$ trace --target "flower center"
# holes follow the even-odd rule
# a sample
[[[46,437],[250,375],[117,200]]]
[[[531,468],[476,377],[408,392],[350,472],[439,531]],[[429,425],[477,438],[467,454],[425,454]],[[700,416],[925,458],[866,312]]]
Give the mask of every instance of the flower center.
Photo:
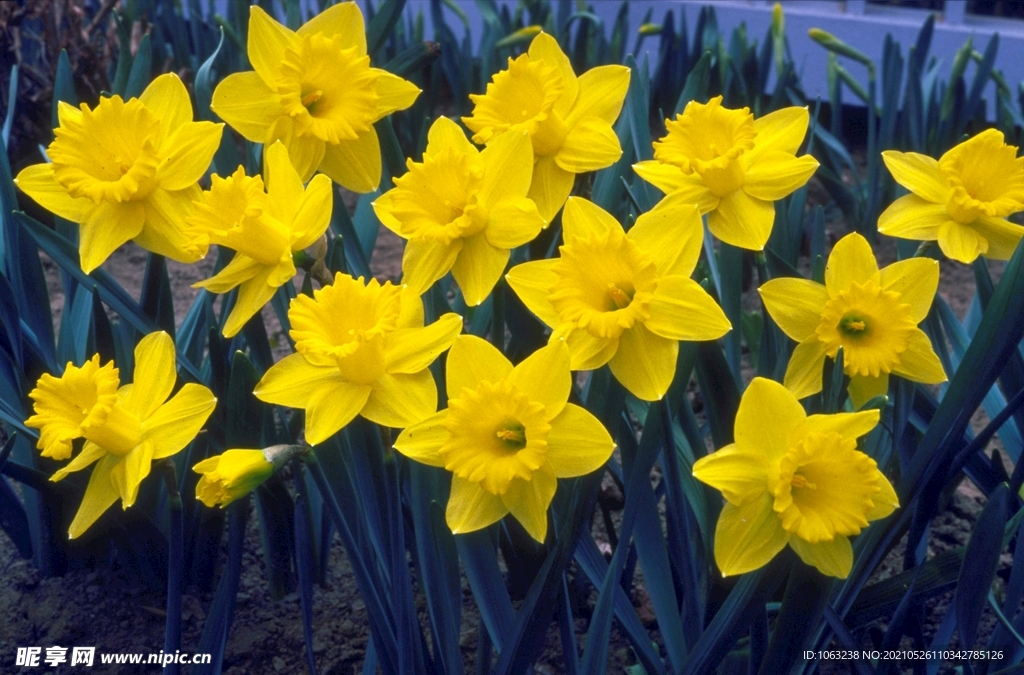
[[[460,153],[455,148],[446,147],[438,152],[425,154],[423,163],[409,162],[409,171],[395,182],[397,187],[391,194],[391,213],[400,224],[403,237],[418,238],[438,242],[447,246],[454,240],[469,237],[483,230],[488,221],[488,213],[478,201],[478,197],[483,176],[483,167],[478,153]]]
[[[53,165],[55,179],[74,197],[86,197],[97,203],[102,201],[119,202],[145,198],[156,185],[156,176],[159,159],[155,143],[160,131],[160,121],[139,99],[132,99],[125,103],[120,96],[102,99],[93,111],[83,104],[80,110],[62,109],[60,127],[55,130],[55,139],[47,150]]]
[[[94,422],[87,422],[82,424],[83,436],[113,454],[120,455],[125,455],[141,443],[141,423],[137,416],[115,403],[101,419],[97,418]]]
[[[562,77],[557,67],[542,60],[532,60],[528,54],[524,54],[513,60],[509,58],[508,69],[496,74],[483,95],[469,95],[475,106],[471,117],[463,118],[468,128],[474,132],[473,141],[479,144],[486,143],[496,135],[509,130],[530,132],[536,155],[551,155],[561,147],[567,131],[565,124],[553,111],[554,105],[562,95],[564,88]]]
[[[712,98],[707,104],[692,102],[687,105],[682,115],[673,120],[666,121],[667,136],[654,143],[654,157],[659,161],[679,166],[686,173],[696,173],[701,177],[709,190],[719,197],[727,195],[742,187],[745,175],[745,166],[741,156],[754,147],[756,133],[750,109],[730,110],[721,107],[722,97]]]
[[[560,257],[553,267],[559,281],[551,288],[550,297],[552,304],[563,320],[578,325],[596,337],[616,338],[638,321],[642,322],[650,316],[649,306],[656,287],[656,267],[653,261],[619,230],[610,230],[604,234],[590,235],[585,239],[576,239],[560,248]]]
[[[314,365],[337,367],[345,380],[358,384],[372,384],[383,374],[385,366],[384,343],[386,335],[396,329],[401,305],[401,289],[388,282],[382,285],[374,279],[364,286],[362,278],[357,280],[338,274],[333,285],[314,291],[313,299],[302,294],[293,300],[289,310],[292,329],[290,334],[296,343],[296,350]]]
[[[940,170],[949,183],[951,190],[946,203],[947,211],[954,220],[967,225],[982,215],[1002,218],[1024,208],[1024,158],[1017,158],[1017,147],[1005,144],[1003,134],[996,130],[987,130],[957,146],[943,155],[939,162]]]
[[[906,351],[915,324],[910,315],[910,307],[898,292],[882,290],[877,281],[870,281],[864,284],[855,283],[836,294],[825,304],[816,334],[824,345],[829,356],[835,358],[841,346],[844,351],[844,369],[847,374],[876,377],[883,373],[890,373],[900,362],[901,354]]]
[[[868,525],[867,515],[874,506],[873,496],[880,492],[876,462],[856,448],[856,442],[833,432],[825,434],[813,432],[805,435],[793,444],[779,462],[776,477],[770,480],[769,488],[774,497],[774,508],[785,530],[809,542],[831,541],[836,535],[848,536],[857,534]]]
[[[534,401],[505,380],[495,383],[483,381],[474,390],[466,389],[449,401],[449,412],[443,426],[450,432],[449,437],[439,450],[447,469],[462,478],[478,483],[491,494],[500,495],[506,492],[511,481],[517,477],[528,480],[543,463],[550,426],[544,418],[544,404]]]
[[[355,139],[376,121],[379,96],[375,90],[378,76],[370,66],[370,59],[368,55],[359,56],[355,47],[343,48],[340,35],[329,39],[320,33],[302,38],[297,44],[287,48],[281,65],[277,87],[285,111],[294,121],[296,135],[311,136],[331,144]]]

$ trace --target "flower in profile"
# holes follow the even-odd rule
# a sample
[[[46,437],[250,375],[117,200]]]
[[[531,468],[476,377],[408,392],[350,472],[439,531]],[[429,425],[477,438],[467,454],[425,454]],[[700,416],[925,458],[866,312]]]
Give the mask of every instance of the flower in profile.
[[[81,536],[119,497],[125,510],[134,503],[141,483],[149,473],[152,461],[175,455],[193,440],[213,410],[216,400],[210,390],[198,384],[187,383],[171,398],[176,379],[176,361],[173,341],[167,333],[157,332],[142,338],[134,352],[134,383],[119,386],[119,371],[112,362],[101,366],[98,354],[81,367],[68,364],[62,377],[43,374],[30,396],[34,401],[35,414],[26,421],[27,426],[41,429],[38,446],[44,455],[57,459],[69,458],[73,439],[85,438],[83,450],[67,465],[55,473],[51,480],[58,481],[95,463],[82,503],[70,527],[70,538]]]
[[[559,258],[529,262],[514,267],[507,276],[508,282],[526,306],[553,330],[551,341],[565,338],[574,370],[591,370],[608,363],[614,376],[632,393],[643,400],[658,400],[666,393],[674,377],[679,340],[701,341],[718,339],[732,328],[720,307],[702,287],[690,278],[701,253],[703,230],[696,208],[684,198],[673,194],[639,218],[627,234],[612,216],[586,199],[572,197],[567,201],[562,219],[564,240]]]
[[[263,483],[273,474],[274,465],[266,459],[263,449],[230,449],[219,455],[207,458],[194,466],[193,471],[202,475],[196,487],[196,496],[202,503],[211,508],[217,505],[223,508],[232,502],[246,495]]]
[[[535,162],[529,195],[537,204],[541,216],[548,222],[554,217],[571,192],[576,174],[606,168],[619,159],[622,151],[612,125],[619,116],[629,84],[630,72],[627,67],[616,65],[598,66],[577,77],[568,58],[551,35],[540,33],[531,43],[528,52],[508,61],[508,69],[495,74],[484,95],[470,95],[474,108],[471,116],[462,119],[474,134],[473,141],[479,144],[488,144],[507,131],[526,131],[532,140]]]
[[[247,321],[259,312],[280,286],[290,281],[296,272],[292,254],[313,245],[325,232],[329,224],[332,205],[332,183],[326,176],[315,176],[305,188],[290,162],[286,148],[279,141],[266,150],[266,186],[260,176],[248,177],[241,166],[228,178],[213,176],[211,190],[202,193],[188,222],[192,248],[204,255],[210,243],[235,249],[236,253],[228,265],[214,277],[192,284],[215,293],[224,293],[239,286],[238,298],[224,326],[224,336],[231,337],[238,333]]]
[[[557,488],[557,478],[580,476],[597,470],[609,459],[615,443],[600,422],[588,411],[567,401],[571,389],[570,356],[564,341],[557,340],[537,351],[514,367],[496,348],[478,337],[463,334],[457,338],[447,358],[446,383],[449,407],[404,430],[395,442],[395,449],[414,460],[453,472],[451,490],[446,513],[447,524],[455,534],[483,529],[511,512],[535,540],[543,542],[547,532],[547,510]]]
[[[207,170],[220,141],[223,124],[192,121],[192,107],[186,88],[175,74],[167,74],[157,77],[139,97],[125,101],[119,96],[103,97],[93,110],[83,103],[79,109],[62,102],[58,103],[59,126],[46,152],[52,163],[35,164],[22,170],[15,181],[19,188],[48,210],[65,219],[79,223],[79,249],[82,269],[87,273],[100,266],[115,249],[130,240],[148,250],[181,262],[195,262],[198,257],[185,236],[185,220],[200,191],[197,182]]]
[[[783,198],[807,183],[819,164],[811,155],[795,156],[806,134],[809,118],[807,108],[791,107],[782,109],[755,120],[748,108],[733,110],[722,107],[722,96],[716,96],[705,105],[692,100],[675,120],[666,120],[667,135],[654,143],[654,160],[644,161],[632,166],[638,175],[667,194],[679,193],[698,206],[702,214],[708,213],[708,228],[719,240],[735,246],[753,250],[763,250],[773,228],[775,212],[773,202]]]
[[[715,560],[724,576],[743,574],[763,566],[788,544],[804,562],[828,576],[846,578],[852,566],[853,551],[848,537],[857,535],[872,521],[887,517],[899,506],[897,495],[875,461],[857,448],[857,439],[871,431],[879,421],[879,410],[808,416],[793,394],[780,384],[764,378],[754,378],[742,397],[735,421],[735,442],[695,462],[692,475],[722,492],[726,502],[721,512],[715,532]]]
[[[939,282],[939,264],[935,260],[918,257],[896,262],[880,271],[868,242],[860,234],[852,233],[837,242],[828,260],[824,285],[801,278],[779,278],[768,281],[759,290],[765,306],[772,318],[788,336],[799,343],[793,353],[785,375],[785,385],[800,399],[822,390],[823,365],[826,357],[834,359],[842,347],[844,371],[850,378],[849,392],[854,405],[859,407],[872,398],[887,393],[890,373],[929,385],[944,382],[946,375],[928,337],[918,326],[930,309]]]
[[[526,197],[530,184],[533,156],[529,136],[524,132],[503,134],[481,152],[469,142],[457,123],[440,116],[431,127],[422,164],[408,160],[408,173],[395,180],[396,187],[378,198],[373,205],[380,221],[400,236],[409,240],[403,256],[403,282],[421,294],[451,270],[468,304],[475,307],[485,300],[504,270],[512,249],[534,239],[545,224],[534,202]]]
[[[269,146],[278,139],[284,143],[303,183],[318,169],[349,190],[364,193],[377,189],[381,175],[381,152],[373,123],[394,112],[410,107],[420,92],[415,85],[386,71],[370,66],[362,14],[355,2],[343,2],[328,8],[295,31],[285,28],[255,4],[250,9],[247,54],[255,70],[228,75],[214,90],[211,109],[246,139]]]
[[[1018,148],[1005,144],[1003,133],[994,129],[988,129],[947,151],[939,160],[918,153],[882,152],[883,160],[897,182],[912,192],[896,200],[879,216],[878,229],[884,234],[901,238],[937,242],[947,258],[970,264],[979,256],[1004,260],[1009,259],[1024,234],[1024,227],[1005,220],[1008,215],[1024,210],[1024,157],[1017,157]]]
[[[311,445],[322,443],[358,415],[387,427],[406,428],[437,411],[437,390],[428,366],[450,346],[462,329],[462,318],[451,312],[425,327],[422,301],[413,289],[371,279],[369,283],[338,272],[332,285],[315,291],[312,298],[303,294],[292,300],[288,315],[296,351],[270,368],[253,391],[261,401],[306,410],[305,439]]]

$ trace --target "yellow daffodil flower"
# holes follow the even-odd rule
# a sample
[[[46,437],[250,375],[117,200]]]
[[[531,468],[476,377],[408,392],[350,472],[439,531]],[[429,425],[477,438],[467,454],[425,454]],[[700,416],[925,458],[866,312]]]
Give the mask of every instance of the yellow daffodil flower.
[[[674,376],[679,340],[700,341],[718,339],[732,327],[712,297],[690,277],[701,253],[703,229],[695,206],[674,194],[662,200],[654,209],[640,216],[627,234],[612,216],[586,199],[571,197],[562,216],[564,243],[560,248],[560,258],[530,262],[515,266],[507,276],[508,283],[531,311],[554,330],[550,340],[566,339],[574,370],[591,370],[608,363],[614,376],[632,393],[643,400],[660,400],[668,390]]]
[[[368,284],[338,272],[332,285],[315,291],[312,298],[303,294],[292,300],[288,314],[296,351],[273,366],[258,383],[254,393],[261,401],[306,410],[305,433],[307,443],[314,445],[323,442],[359,415],[384,426],[404,429],[437,411],[437,390],[428,366],[450,346],[462,329],[462,318],[450,312],[431,325],[424,327],[423,306],[418,294],[410,288],[372,279]]]
[[[726,502],[715,530],[715,559],[723,576],[739,575],[762,567],[788,544],[804,562],[828,576],[846,578],[851,570],[854,555],[848,537],[857,535],[872,521],[887,517],[899,506],[897,495],[872,458],[857,449],[857,439],[871,431],[879,421],[879,410],[808,416],[795,397],[783,386],[765,378],[755,378],[744,393],[735,420],[735,442],[695,462],[692,475],[722,492]]]
[[[506,131],[527,131],[531,137],[535,161],[529,197],[536,202],[541,216],[548,222],[554,217],[571,192],[576,174],[598,170],[612,165],[621,155],[621,147],[611,125],[618,119],[629,84],[630,72],[626,66],[612,65],[596,67],[577,78],[568,59],[552,35],[540,33],[532,42],[527,53],[508,61],[508,68],[495,75],[483,95],[470,95],[474,108],[471,116],[462,118],[468,128],[474,132],[473,141],[479,144],[488,144]]]
[[[580,476],[598,470],[610,457],[615,443],[600,422],[588,411],[567,401],[571,389],[570,356],[564,341],[558,340],[537,351],[514,367],[496,348],[478,337],[463,335],[456,340],[447,357],[446,383],[449,399],[447,408],[404,430],[395,443],[395,449],[414,460],[453,472],[451,490],[446,513],[447,524],[455,534],[483,529],[511,512],[535,540],[543,542],[547,532],[547,510],[557,488],[557,478]]]
[[[193,471],[202,475],[196,487],[196,496],[202,503],[211,508],[217,505],[224,507],[249,493],[273,475],[274,465],[266,459],[263,450],[251,449],[230,449],[219,455],[205,459],[194,466]]]
[[[481,151],[471,144],[457,123],[442,116],[431,125],[422,163],[406,162],[410,171],[395,181],[396,187],[373,202],[374,209],[383,224],[408,241],[403,258],[403,281],[421,294],[451,270],[469,306],[479,305],[486,299],[503,272],[510,256],[510,250],[534,239],[545,224],[534,202],[526,197],[530,185],[533,154],[529,138],[525,131],[504,134]]]
[[[807,108],[788,107],[755,120],[749,109],[730,110],[722,107],[722,96],[716,96],[705,105],[692,100],[675,120],[666,120],[667,135],[654,144],[654,160],[640,162],[633,167],[639,176],[667,194],[679,193],[698,206],[702,214],[708,213],[708,229],[721,241],[745,249],[762,250],[771,235],[775,213],[773,202],[783,198],[807,183],[819,164],[811,155],[795,156],[805,136],[809,120]]]
[[[175,351],[172,339],[163,331],[143,337],[134,351],[134,383],[119,387],[119,371],[112,362],[101,366],[98,354],[79,368],[69,363],[61,377],[44,374],[31,394],[36,414],[26,421],[27,426],[41,429],[38,446],[44,455],[58,460],[70,457],[73,439],[85,437],[84,448],[69,464],[55,473],[51,480],[58,481],[95,463],[82,503],[70,527],[69,536],[74,539],[85,532],[119,497],[125,510],[134,503],[141,483],[150,472],[151,462],[176,454],[193,440],[213,410],[216,400],[210,390],[198,384],[188,383],[168,400],[176,382]]]
[[[62,218],[79,223],[79,249],[82,269],[87,273],[100,266],[114,250],[131,239],[143,248],[187,264],[199,259],[184,233],[186,217],[200,191],[197,182],[207,170],[221,138],[223,124],[192,121],[192,107],[187,90],[176,75],[168,74],[157,77],[139,97],[125,101],[119,96],[102,98],[93,110],[86,103],[77,108],[62,102],[58,103],[59,126],[46,152],[52,163],[32,165],[21,171],[15,181],[19,188],[44,207]]]
[[[254,4],[250,9],[247,52],[255,71],[229,74],[215,89],[210,108],[248,140],[269,145],[280,139],[286,146],[303,183],[318,169],[349,190],[364,193],[377,189],[381,175],[381,156],[379,142],[373,124],[389,114],[410,107],[421,91],[413,84],[393,74],[370,66],[362,14],[355,2],[343,2],[330,7],[293,33]]]
[[[213,176],[211,189],[203,193],[188,221],[191,246],[204,254],[210,243],[235,249],[236,253],[228,265],[214,277],[192,284],[215,293],[225,293],[240,286],[237,300],[224,326],[224,336],[231,337],[238,333],[249,319],[259,312],[280,286],[291,281],[296,272],[292,253],[308,248],[323,235],[329,225],[332,206],[332,184],[327,176],[315,176],[305,188],[289,159],[287,151],[279,141],[267,149],[266,170],[267,177],[266,188],[260,176],[248,177],[241,166],[228,178]]]
[[[990,128],[947,151],[939,160],[918,153],[882,152],[883,160],[897,182],[912,192],[898,199],[878,217],[879,232],[895,237],[927,241],[937,241],[944,254],[951,259],[970,264],[979,256],[1003,260],[1009,259],[1024,234],[1024,227],[1005,220],[1008,215],[1024,210],[1024,157],[1017,157],[1018,148],[1005,144],[1003,133]]]
[[[945,381],[946,375],[928,337],[917,325],[926,317],[935,295],[939,280],[939,264],[935,260],[919,257],[900,261],[879,270],[869,243],[860,234],[852,233],[837,242],[828,260],[824,285],[801,278],[779,278],[768,281],[759,290],[765,306],[772,318],[788,336],[798,342],[787,368],[784,384],[800,399],[822,390],[822,371],[825,357],[834,358],[842,346],[844,370],[850,378],[849,393],[856,408],[876,396],[887,394],[890,373],[918,382],[933,384]]]

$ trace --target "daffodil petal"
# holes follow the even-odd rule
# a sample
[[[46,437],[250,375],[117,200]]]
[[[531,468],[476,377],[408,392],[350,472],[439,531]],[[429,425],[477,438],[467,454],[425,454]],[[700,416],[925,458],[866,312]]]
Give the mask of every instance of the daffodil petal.
[[[1019,242],[1024,235],[1024,227],[1001,218],[983,216],[971,223],[976,232],[988,242],[988,247],[984,255],[990,259],[1007,260],[1011,258]]]
[[[532,241],[540,232],[546,223],[541,217],[534,202],[526,197],[506,197],[491,210],[489,219],[484,233],[488,242],[496,248],[512,249]]]
[[[794,396],[782,385],[766,378],[756,377],[751,381],[741,399],[735,421],[735,444],[748,451],[759,450],[764,454],[763,463],[770,464],[779,460],[789,448],[789,440],[791,432],[806,420],[806,413]]]
[[[563,88],[561,95],[555,104],[554,111],[561,116],[565,117],[576,101],[581,85],[578,81],[568,57],[561,49],[554,37],[542,32],[533,39],[528,50],[531,60],[542,60],[557,67],[561,75]]]
[[[814,335],[821,320],[821,313],[829,297],[825,286],[813,281],[800,278],[780,277],[766,282],[758,290],[765,306],[771,317],[788,336],[799,343]]]
[[[172,455],[180,451],[193,440],[212,413],[217,401],[211,391],[204,386],[187,382],[173,397],[161,406],[147,419],[143,421],[143,436],[154,445],[153,458],[158,459]]]
[[[701,286],[688,277],[675,275],[660,278],[649,306],[651,316],[643,322],[647,329],[660,336],[674,340],[700,341],[715,340],[731,330],[731,325],[721,308]]]
[[[538,157],[534,165],[528,197],[536,203],[540,214],[546,222],[550,222],[562,207],[572,190],[576,175],[558,166],[553,156]]]
[[[470,142],[461,126],[449,117],[440,116],[431,125],[428,130],[427,151],[433,153],[438,153],[445,148],[449,148],[460,154],[475,154],[477,151],[474,145]]]
[[[497,382],[509,376],[514,366],[492,345],[479,337],[468,335],[460,335],[454,342],[448,354],[446,374],[446,386],[449,399],[458,397],[464,388],[474,390],[481,381]]]
[[[485,234],[481,232],[463,240],[463,246],[450,270],[463,293],[466,303],[471,306],[476,306],[486,300],[494,286],[501,277],[510,256],[509,249],[497,248],[488,242]]]
[[[421,328],[425,325],[424,320],[425,320],[423,303],[418,292],[405,284],[401,289],[399,316],[396,325],[396,329],[411,328]],[[443,315],[440,319],[444,319]]]
[[[970,264],[980,256],[987,253],[989,245],[987,239],[981,236],[979,232],[969,225],[965,225],[951,220],[940,225],[938,232],[938,242],[941,250],[949,258],[965,264]]]
[[[232,337],[242,330],[247,322],[259,313],[276,292],[278,287],[269,282],[275,272],[275,268],[262,268],[256,276],[241,283],[235,303],[223,328],[224,337]]]
[[[121,497],[123,510],[133,506],[136,500],[141,482],[150,474],[154,447],[152,441],[145,441],[122,457],[120,462],[112,467],[110,475],[111,480]]]
[[[940,205],[944,204],[950,190],[948,182],[941,174],[938,161],[931,157],[922,154],[911,152],[906,153],[890,150],[881,153],[883,160],[896,182],[924,200]]]
[[[594,370],[608,363],[617,352],[619,345],[619,338],[607,338],[594,336],[584,328],[570,328],[564,335],[570,354],[572,371]],[[563,331],[559,327],[551,336],[552,341],[562,336]]]
[[[305,408],[316,391],[323,386],[332,386],[343,381],[337,368],[312,365],[301,353],[293,353],[284,358],[269,369],[255,387],[254,395],[263,402],[297,408]]]
[[[733,443],[697,460],[694,464],[692,470],[694,477],[720,491],[727,501],[735,505],[742,505],[754,500],[765,493],[767,488],[768,465],[763,454],[751,448],[743,448]]]
[[[186,219],[191,210],[193,201],[199,197],[200,190],[196,184],[189,188],[175,191],[167,191],[160,188],[154,189],[144,202],[145,223],[140,233],[134,237],[135,243],[145,249],[182,263],[192,263],[197,261],[204,251],[195,249],[192,237],[186,233]]]
[[[569,350],[563,341],[553,341],[546,346],[537,350],[517,365],[508,376],[507,381],[529,396],[530,400],[538,402],[545,406],[544,419],[550,420],[558,415],[566,405],[572,385]]]
[[[406,373],[416,373],[424,370],[444,351],[449,348],[461,331],[463,326],[462,317],[453,313],[446,313],[435,322],[425,327],[399,329],[387,335],[385,346],[386,371],[393,374]]]
[[[306,415],[305,434],[307,443],[314,445],[322,443],[349,423],[364,407],[371,393],[371,387],[342,381],[329,384],[323,384],[310,394],[306,407]]]
[[[395,442],[394,448],[407,457],[423,464],[443,468],[446,462],[438,452],[451,433],[442,425],[449,414],[446,408],[429,416],[421,421],[406,428],[401,433]]]
[[[610,457],[615,445],[609,433],[595,416],[583,408],[571,403],[566,403],[557,417],[551,420],[551,429],[547,438],[548,447],[545,459],[557,478],[567,478],[588,474],[602,467]]]
[[[365,26],[362,13],[357,4],[342,2],[329,7],[308,21],[298,29],[297,34],[302,37],[312,36],[320,33],[329,39],[339,35],[342,48],[356,47],[356,56],[364,56],[367,52]]]
[[[814,432],[822,434],[837,433],[848,439],[857,439],[871,432],[877,425],[881,416],[877,409],[870,410],[851,413],[820,414],[811,415],[807,417],[805,428],[807,432]]]
[[[667,195],[651,210],[639,216],[627,235],[639,248],[654,259],[660,276],[678,275],[689,276],[693,273],[702,250],[703,240],[703,226],[696,207],[682,192]]]
[[[749,167],[744,178],[743,191],[756,198],[771,201],[782,199],[807,183],[816,170],[819,164],[811,155],[796,156],[780,151],[771,151],[761,155],[755,164]]]
[[[622,156],[622,150],[618,138],[610,124],[597,117],[586,117],[569,130],[560,150],[555,155],[556,164],[563,169],[575,173],[581,173],[598,170],[612,165]]]
[[[495,206],[506,197],[524,197],[529,190],[534,157],[529,135],[524,132],[509,132],[501,135],[487,145],[480,154],[484,169],[477,196],[479,202],[487,207]]]
[[[872,521],[887,517],[899,506],[899,499],[892,485],[883,473],[878,472],[878,483],[881,490],[872,497],[874,506],[865,516],[867,520]]]
[[[281,97],[263,81],[257,73],[253,71],[230,74],[219,83],[213,93],[211,108],[218,116],[249,141],[259,143],[265,142],[271,128],[280,116],[284,114]]]
[[[723,576],[734,576],[755,570],[767,564],[784,548],[790,538],[772,508],[773,500],[770,494],[766,493],[761,497],[739,507],[729,503],[724,505],[716,527],[714,548],[716,561]]]
[[[278,141],[265,147],[264,176],[265,189],[268,197],[267,202],[271,215],[285,223],[294,220],[298,205],[303,196],[305,189],[300,176],[290,160],[287,149],[283,142]],[[321,179],[329,184],[329,179],[325,176]]]
[[[764,155],[774,151],[779,151],[794,155],[804,140],[809,122],[809,115],[807,107],[787,107],[771,113],[754,120],[754,128],[757,133],[754,148],[745,154],[745,158],[751,163]]]
[[[683,202],[695,204],[701,214],[708,213],[718,206],[719,198],[708,189],[701,178],[696,173],[686,174],[677,166],[653,160],[646,160],[633,165],[634,171],[644,180],[653,185],[667,195],[671,194],[680,196]]]
[[[105,449],[90,441],[86,441],[83,445],[82,451],[71,460],[70,462],[59,469],[51,476],[50,480],[54,482],[61,480],[70,473],[79,471],[89,466],[98,460],[109,455]]]
[[[118,498],[119,495],[110,478],[111,469],[116,465],[120,458],[115,455],[109,454],[102,458],[93,470],[80,506],[69,528],[69,538],[74,539],[80,536],[102,516]]]
[[[381,69],[371,69],[377,75],[376,90],[378,97],[377,108],[375,118],[380,119],[394,112],[407,109],[414,103],[421,91],[416,85],[398,76]]]
[[[911,194],[898,198],[880,214],[878,221],[878,229],[880,233],[895,237],[925,241],[937,240],[940,227],[951,220],[943,204],[935,204],[927,201],[916,195]]]
[[[293,239],[292,246],[293,250],[305,249],[315,243],[317,239],[323,236],[330,223],[333,198],[333,187],[329,178],[324,175],[316,175],[309,183],[305,190],[301,193],[293,219],[292,235]]]
[[[172,392],[176,379],[176,358],[173,340],[166,332],[158,331],[145,336],[137,345],[134,352],[135,367],[132,388],[121,403],[124,407],[137,415],[140,420],[145,420],[165,402]]]
[[[622,230],[621,224],[605,210],[587,199],[579,197],[571,197],[566,201],[562,218],[564,238],[567,244],[573,239],[584,239],[592,235],[602,235],[615,230]]]
[[[825,345],[813,334],[798,344],[790,358],[784,378],[785,387],[799,400],[809,396],[822,391],[822,371],[826,354]]]
[[[804,563],[814,567],[824,575],[840,578],[846,578],[851,570],[853,561],[853,552],[848,537],[841,535],[837,535],[830,541],[823,541],[815,543],[810,543],[796,537],[792,537],[789,542],[790,545]]]
[[[825,271],[825,284],[831,296],[855,283],[862,284],[872,280],[880,284],[879,268],[870,245],[864,237],[856,232],[845,236],[837,242],[828,258]]]
[[[160,135],[158,144],[162,144],[164,140],[182,127],[193,120],[193,111],[191,101],[187,90],[179,77],[174,73],[167,73],[154,78],[138,98],[160,121]]]
[[[280,117],[270,130],[265,144],[273,147],[276,142],[281,141],[287,149],[290,162],[304,183],[308,181],[318,167],[334,179],[330,172],[321,166],[326,162],[327,145],[323,140],[312,135],[300,135],[295,132],[295,126],[293,120],[289,117]],[[357,143],[359,139],[348,141],[330,147],[335,148],[340,147],[346,143]],[[264,164],[268,159],[268,155],[264,153]]]
[[[678,352],[678,342],[661,337],[648,330],[643,324],[637,323],[631,328],[623,332],[619,339],[618,349],[609,362],[612,373],[629,391],[642,400],[651,401],[660,400],[668,390],[674,377]]]
[[[166,190],[182,190],[195,184],[206,172],[209,168],[213,157],[220,144],[223,125],[204,121],[202,122],[190,122],[179,127],[169,138],[166,143],[170,147],[170,151],[160,168],[161,186]]]
[[[478,483],[472,482],[453,475],[450,495],[446,511],[446,521],[453,534],[461,534],[480,530],[503,518],[509,512],[501,498],[485,491]]]
[[[548,259],[524,263],[511,268],[506,277],[508,284],[528,309],[547,325],[553,327],[561,321],[560,316],[552,306],[549,297],[552,290],[558,281],[558,277],[554,270],[557,259]]]
[[[547,511],[557,488],[557,479],[547,464],[534,471],[529,481],[517,477],[512,479],[506,492],[501,498],[504,505],[536,541],[543,543],[546,537],[548,524]]]
[[[851,401],[855,409],[859,409],[866,403],[877,396],[887,395],[889,387],[889,374],[884,372],[876,377],[872,376],[857,375],[851,376],[848,391]]]
[[[396,428],[406,428],[428,417],[436,412],[437,404],[437,388],[431,373],[427,368],[417,372],[396,374],[386,373],[372,386],[372,390],[366,403],[361,412],[362,416],[371,421],[384,426]]]
[[[49,163],[28,166],[20,172],[15,180],[15,184],[35,201],[49,211],[61,217],[76,223],[82,221],[93,206],[93,202],[87,198],[74,198],[53,178],[53,166]]]
[[[708,216],[708,228],[717,238],[724,242],[741,248],[758,251],[763,250],[771,233],[775,216],[775,210],[772,202],[758,199],[747,194],[740,189],[720,199],[717,207]]]
[[[900,293],[901,301],[910,305],[911,309],[909,314],[915,324],[924,320],[930,310],[938,287],[940,270],[938,261],[928,258],[916,257],[896,262],[880,270],[881,288],[885,290]]]
[[[900,361],[893,369],[892,373],[913,381],[928,384],[936,384],[947,381],[947,377],[941,362],[933,349],[931,341],[923,331],[915,328],[910,335],[907,350],[900,354]]]
[[[141,203],[132,201],[119,203],[103,201],[94,206],[81,224],[79,232],[79,246],[82,270],[88,273],[98,267],[119,247],[139,234],[142,230],[145,217],[145,209]]]
[[[464,246],[464,239],[454,240],[449,244],[419,239],[412,239],[407,242],[403,257],[403,273],[402,282],[408,285],[420,294],[425,293],[435,281],[441,278],[451,270]]]
[[[360,134],[357,139],[350,141],[343,141],[337,144],[327,144],[319,168],[333,180],[353,192],[366,193],[375,190],[380,182],[382,170],[381,155],[378,137],[374,128],[370,127],[367,131]]]
[[[608,65],[592,68],[578,77],[579,91],[566,121],[567,126],[572,126],[584,116],[594,116],[609,124],[614,124],[620,114],[629,85],[631,72],[629,68],[621,65]]]
[[[279,23],[258,6],[253,4],[250,9],[247,44],[247,55],[256,72],[264,82],[273,83],[277,81],[280,68],[285,56],[285,51],[294,38],[296,34]]]
[[[196,288],[204,288],[213,293],[225,293],[244,282],[256,276],[263,267],[260,263],[242,254],[236,253],[229,263],[218,273],[214,276],[192,284]]]

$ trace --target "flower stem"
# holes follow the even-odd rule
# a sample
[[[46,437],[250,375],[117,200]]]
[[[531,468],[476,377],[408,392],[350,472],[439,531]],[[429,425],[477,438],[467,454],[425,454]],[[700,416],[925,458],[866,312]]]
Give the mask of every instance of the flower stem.
[[[172,654],[181,647],[183,550],[183,537],[182,504],[178,488],[175,465],[169,458],[154,462],[153,468],[162,475],[167,492],[168,508],[168,571],[164,654]],[[177,675],[180,671],[180,666],[174,662],[164,665],[163,671],[164,675]]]

